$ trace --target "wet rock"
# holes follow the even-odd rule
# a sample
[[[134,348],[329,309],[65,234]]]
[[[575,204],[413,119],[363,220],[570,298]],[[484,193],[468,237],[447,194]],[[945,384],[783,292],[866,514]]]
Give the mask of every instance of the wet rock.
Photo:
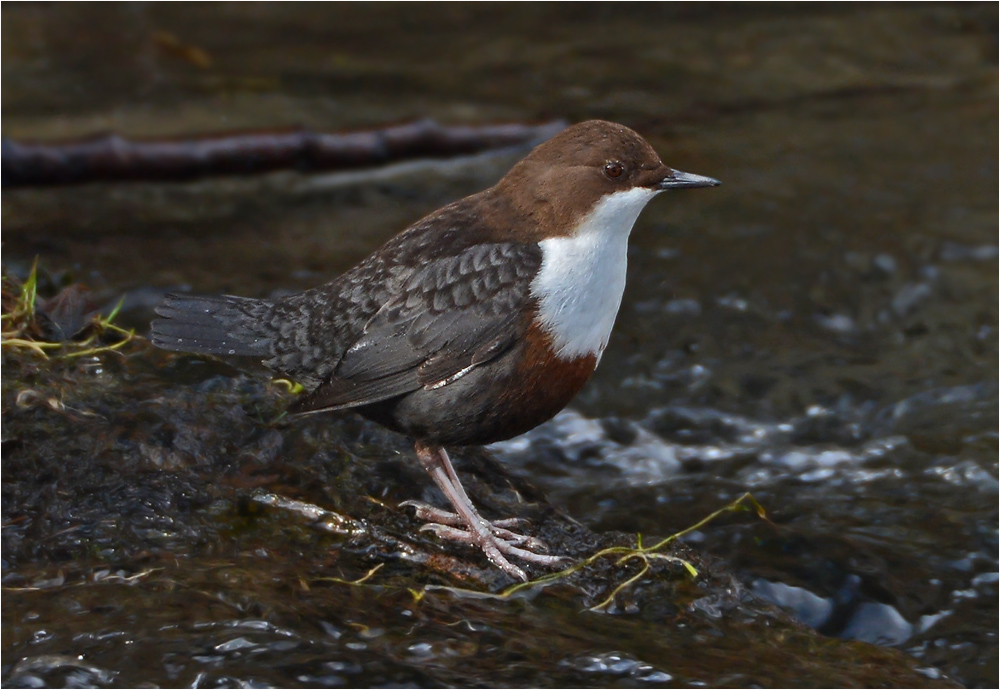
[[[796,587],[777,582],[772,582],[762,579],[753,581],[751,588],[755,594],[783,609],[788,610],[799,620],[813,629],[820,629],[829,621],[833,612],[834,604],[832,600],[821,597],[801,587]]]
[[[741,650],[725,662],[731,672],[754,678],[760,655],[751,651],[779,634],[782,648],[814,649],[790,673],[813,674],[856,667],[857,651],[819,641],[774,610],[749,602],[725,567],[677,542],[653,558],[605,558],[549,587],[526,590],[520,603],[497,595],[511,582],[474,550],[428,538],[396,503],[407,498],[439,499],[411,460],[407,441],[351,416],[309,417],[275,428],[284,402],[279,390],[244,376],[211,374],[197,384],[177,386],[160,374],[174,357],[137,344],[119,378],[82,379],[61,394],[66,408],[101,410],[101,419],[13,405],[19,362],[6,355],[3,397],[6,434],[3,497],[5,581],[31,583],[5,595],[4,617],[11,648],[24,661],[4,671],[5,683],[22,685],[134,683],[160,677],[172,684],[288,684],[288,677],[311,683],[346,678],[370,684],[457,684],[463,679],[488,676],[495,685],[526,682],[513,659],[533,659],[534,677],[585,685],[607,675],[649,685],[710,677],[722,659],[697,640],[724,639]],[[635,543],[627,534],[595,534],[548,505],[544,496],[526,482],[508,475],[484,451],[456,453],[469,492],[487,514],[520,515],[554,551],[577,560],[604,548]],[[594,422],[602,446],[642,447],[647,432],[638,427],[610,428]],[[912,662],[871,647],[890,676],[921,684]],[[136,676],[120,659],[137,654],[150,660]],[[79,654],[69,666],[49,653],[68,644]],[[555,668],[542,662],[554,655],[571,661]],[[457,637],[452,620],[465,621],[470,631]],[[47,375],[68,373],[54,360]],[[666,653],[682,662],[661,665]],[[580,613],[594,605],[606,615]],[[700,573],[693,579],[684,560]]]
[[[889,605],[873,602],[867,602],[858,606],[850,620],[840,633],[841,637],[888,645],[899,645],[907,641],[913,633],[913,626],[903,618],[897,610]]]

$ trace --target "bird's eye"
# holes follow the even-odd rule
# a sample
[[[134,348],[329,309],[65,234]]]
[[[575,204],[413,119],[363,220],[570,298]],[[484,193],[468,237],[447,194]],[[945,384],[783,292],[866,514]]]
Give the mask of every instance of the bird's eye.
[[[605,174],[610,178],[618,178],[624,173],[624,167],[621,163],[614,161],[606,164],[604,168]]]

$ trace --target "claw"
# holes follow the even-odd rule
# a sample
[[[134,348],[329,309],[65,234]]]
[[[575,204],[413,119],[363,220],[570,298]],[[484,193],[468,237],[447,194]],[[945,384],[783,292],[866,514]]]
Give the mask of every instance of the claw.
[[[467,534],[467,523],[458,514],[446,511],[415,500],[407,500],[398,505],[414,508],[416,517],[428,523],[420,529],[432,528],[441,533],[436,527],[465,527],[466,530],[450,530],[449,534],[456,532]],[[508,528],[524,524],[528,521],[521,518],[508,518],[494,521],[482,520],[493,535],[515,546],[522,546],[534,551],[548,551],[547,545],[541,540],[534,537],[513,532]],[[449,536],[452,540],[474,543],[474,540],[464,539],[460,540]]]

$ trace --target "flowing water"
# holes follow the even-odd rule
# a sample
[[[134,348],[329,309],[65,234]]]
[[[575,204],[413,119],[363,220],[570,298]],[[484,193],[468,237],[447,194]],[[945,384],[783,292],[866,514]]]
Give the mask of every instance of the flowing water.
[[[673,534],[750,490],[770,521],[729,516],[687,535],[686,546],[732,576],[677,588],[669,602],[641,589],[609,613],[587,613],[571,587],[511,601],[406,589],[419,581],[396,565],[384,589],[336,585],[338,552],[353,579],[365,573],[343,525],[320,532],[300,519],[306,504],[274,504],[293,494],[349,515],[423,494],[426,484],[403,442],[350,416],[277,430],[262,421],[281,408],[273,390],[224,366],[142,350],[134,356],[46,367],[3,353],[3,679],[10,686],[555,685],[673,686],[945,684],[997,685],[998,462],[997,16],[995,5],[820,6],[673,4],[651,6],[473,5],[16,5],[3,8],[3,137],[47,140],[109,131],[149,137],[296,125],[336,131],[430,117],[445,123],[610,119],[635,127],[676,168],[719,178],[722,188],[661,195],[643,212],[632,236],[626,296],[601,367],[569,409],[527,435],[491,447],[493,456],[594,533]],[[166,290],[264,295],[316,285],[348,268],[423,213],[495,182],[524,150],[347,173],[207,179],[183,184],[105,184],[3,191],[3,268],[23,277],[37,255],[51,287],[83,280],[103,304],[127,295],[121,319],[142,332]],[[24,390],[57,391],[63,406],[33,403]],[[780,619],[769,601],[808,627]]]

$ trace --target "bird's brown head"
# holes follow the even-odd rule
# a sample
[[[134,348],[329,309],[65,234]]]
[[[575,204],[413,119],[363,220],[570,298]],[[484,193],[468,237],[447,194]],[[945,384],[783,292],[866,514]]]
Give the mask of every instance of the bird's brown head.
[[[667,189],[715,186],[720,182],[711,178],[677,171],[665,165],[650,144],[632,129],[612,122],[593,120],[571,126],[538,146],[503,178],[494,189],[512,201],[516,207],[532,216],[551,232],[565,233],[607,196],[634,190],[646,190],[650,199],[654,194]]]

